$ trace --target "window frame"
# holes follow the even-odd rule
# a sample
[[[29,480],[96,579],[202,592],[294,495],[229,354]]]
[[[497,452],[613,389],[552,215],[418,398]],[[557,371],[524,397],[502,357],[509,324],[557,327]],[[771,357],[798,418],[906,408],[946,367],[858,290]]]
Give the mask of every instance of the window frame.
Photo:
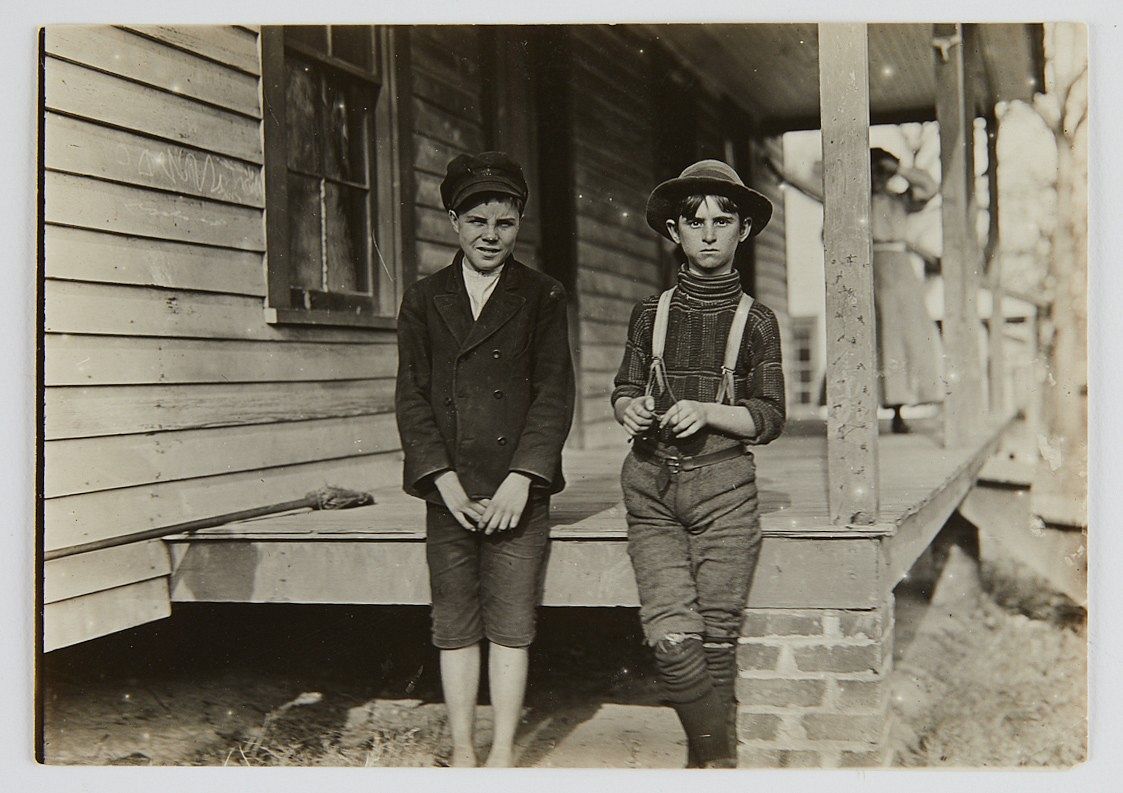
[[[406,48],[400,33],[387,26],[372,26],[371,67],[369,71],[294,40],[286,41],[284,26],[261,27],[263,120],[266,196],[266,321],[272,324],[288,324],[395,329],[397,308],[408,267],[405,230],[406,191],[412,180],[402,178],[409,168],[403,161],[403,144],[409,137],[399,98],[405,66],[398,50]],[[373,134],[368,140],[368,216],[371,295],[309,291],[322,305],[313,308],[294,304],[294,264],[289,251],[288,165],[285,80],[286,49],[351,78],[379,86],[372,114]]]

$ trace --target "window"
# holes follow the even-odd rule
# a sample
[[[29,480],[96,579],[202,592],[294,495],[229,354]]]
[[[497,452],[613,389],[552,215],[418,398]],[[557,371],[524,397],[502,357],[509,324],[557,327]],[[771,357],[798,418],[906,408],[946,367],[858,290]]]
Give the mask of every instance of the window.
[[[389,30],[371,26],[287,26],[262,29],[264,95],[267,250],[270,313],[272,322],[391,327],[397,303],[395,284],[401,283],[400,180],[395,178],[398,135],[393,123],[394,80],[391,71],[393,40]]]

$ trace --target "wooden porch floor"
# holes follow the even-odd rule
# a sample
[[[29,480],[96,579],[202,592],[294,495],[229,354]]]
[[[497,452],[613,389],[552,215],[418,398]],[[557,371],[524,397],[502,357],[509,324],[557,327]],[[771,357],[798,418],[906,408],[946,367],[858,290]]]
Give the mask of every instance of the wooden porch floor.
[[[764,539],[748,605],[762,608],[877,608],[967,494],[996,445],[1003,427],[996,425],[969,448],[943,449],[929,433],[881,438],[881,513],[876,525],[858,527],[832,526],[827,509],[826,444],[824,434],[813,427],[794,428],[783,439],[757,452]],[[423,503],[402,493],[396,481],[374,489],[375,505],[351,510],[284,514],[167,538],[172,559],[171,596],[173,601],[375,604],[428,604],[428,576],[424,557]],[[638,598],[626,546],[626,527],[618,476],[626,444],[610,450],[568,453],[565,463],[570,486],[554,500],[552,542],[543,593],[543,605],[584,606],[635,606]]]
[[[944,449],[930,431],[907,435],[883,435],[880,439],[880,519],[875,525],[849,528],[832,526],[828,512],[826,438],[812,425],[803,425],[770,445],[756,450],[762,529],[766,536],[808,537],[893,535],[905,520],[922,512],[933,498],[966,473],[973,477],[982,461],[979,454],[996,438],[997,426],[973,447]],[[391,481],[372,489],[375,505],[339,511],[300,511],[229,524],[195,533],[194,538],[219,539],[408,539],[424,537],[424,504],[402,492],[399,481]],[[622,441],[619,447],[592,451],[567,451],[564,460],[568,487],[554,498],[551,512],[554,538],[563,539],[624,537],[626,530],[618,472],[629,447]]]

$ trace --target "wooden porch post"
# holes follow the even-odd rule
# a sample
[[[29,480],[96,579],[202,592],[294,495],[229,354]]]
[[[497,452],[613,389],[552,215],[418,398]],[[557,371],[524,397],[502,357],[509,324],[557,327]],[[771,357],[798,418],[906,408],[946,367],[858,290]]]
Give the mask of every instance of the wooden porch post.
[[[1008,413],[1007,396],[1007,379],[1005,348],[1005,322],[1001,276],[1002,262],[999,220],[999,200],[997,166],[998,119],[994,109],[990,108],[986,116],[987,132],[989,223],[985,257],[986,275],[991,298],[991,312],[988,326],[989,346],[989,401],[991,412],[1002,418]]]
[[[958,23],[938,23],[933,26],[937,92],[936,103],[940,140],[943,252],[941,266],[944,285],[943,335],[945,354],[944,443],[948,446],[960,446],[974,438],[981,427],[981,386],[979,352],[979,327],[976,302],[980,259],[973,216],[973,124],[974,112],[965,79],[965,26]]]
[[[872,524],[878,516],[878,394],[870,216],[871,184],[870,171],[867,25],[850,23],[824,23],[819,25],[819,75],[823,159],[827,361],[828,451],[829,508],[834,525]]]

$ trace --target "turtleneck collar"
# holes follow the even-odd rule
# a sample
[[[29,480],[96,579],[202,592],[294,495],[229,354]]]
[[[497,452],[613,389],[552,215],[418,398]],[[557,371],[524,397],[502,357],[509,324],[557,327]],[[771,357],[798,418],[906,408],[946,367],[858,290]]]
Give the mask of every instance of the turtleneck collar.
[[[678,287],[686,294],[692,297],[703,300],[719,300],[739,297],[742,291],[739,274],[735,269],[726,274],[710,277],[702,277],[691,272],[684,264],[680,269],[678,275]]]

